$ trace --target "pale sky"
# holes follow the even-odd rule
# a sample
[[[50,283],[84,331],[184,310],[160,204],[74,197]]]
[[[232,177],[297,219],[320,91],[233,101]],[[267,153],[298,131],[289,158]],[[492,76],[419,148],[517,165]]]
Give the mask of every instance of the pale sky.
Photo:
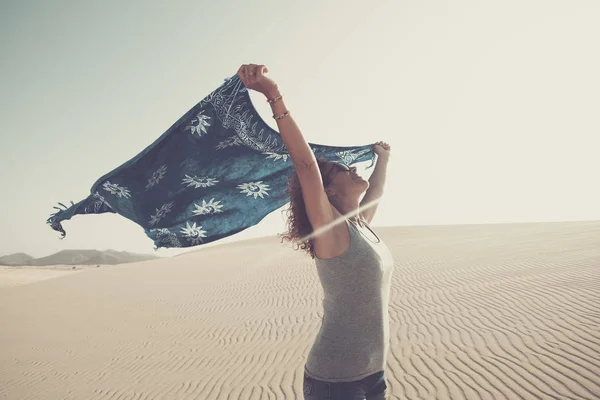
[[[409,1],[288,0],[266,1],[12,1],[0,1],[0,156],[2,199],[0,210],[0,256],[22,251],[38,258],[64,249],[112,249],[168,256],[182,251],[155,250],[140,226],[118,215],[77,216],[63,224],[68,234],[64,241],[44,223],[57,203],[85,199],[94,181],[140,152],[243,63],[266,63],[308,142],[349,147],[384,140],[393,147],[386,190],[373,226],[390,226],[600,220],[599,152],[600,66],[600,4],[597,0]],[[235,240],[284,232],[283,216],[277,210],[258,225],[228,239]],[[275,127],[267,104],[259,94],[251,95],[260,114]]]

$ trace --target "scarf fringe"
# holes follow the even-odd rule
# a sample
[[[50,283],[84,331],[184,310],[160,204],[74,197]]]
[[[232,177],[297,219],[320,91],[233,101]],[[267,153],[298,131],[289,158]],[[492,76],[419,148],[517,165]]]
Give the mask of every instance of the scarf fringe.
[[[61,237],[59,239],[63,240],[66,236],[66,232],[62,226],[61,221],[65,220],[70,218],[73,213],[73,212],[76,205],[71,199],[70,204],[72,205],[68,206],[60,202],[56,203],[61,207],[53,206],[54,210],[55,209],[59,211],[52,213],[46,222],[52,229],[61,233]],[[67,215],[67,213],[71,214],[71,215]]]

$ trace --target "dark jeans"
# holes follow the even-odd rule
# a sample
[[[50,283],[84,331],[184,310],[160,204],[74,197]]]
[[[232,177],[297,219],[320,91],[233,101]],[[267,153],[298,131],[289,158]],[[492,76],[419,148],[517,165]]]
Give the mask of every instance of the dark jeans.
[[[326,382],[314,379],[304,374],[303,390],[305,400],[387,400],[387,388],[386,379],[383,370],[357,381],[351,382]]]

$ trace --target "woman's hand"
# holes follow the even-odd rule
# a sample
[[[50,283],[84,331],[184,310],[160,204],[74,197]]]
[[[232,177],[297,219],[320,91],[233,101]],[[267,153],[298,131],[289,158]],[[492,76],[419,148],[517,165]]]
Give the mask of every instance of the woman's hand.
[[[237,73],[238,76],[244,84],[246,88],[258,91],[263,94],[268,98],[272,98],[277,96],[278,88],[276,83],[271,79],[263,75],[268,72],[268,68],[264,65],[250,64],[248,65],[244,64],[239,69]]]
[[[374,150],[375,154],[379,157],[387,157],[391,154],[391,149],[390,145],[382,141],[381,141],[374,144]]]

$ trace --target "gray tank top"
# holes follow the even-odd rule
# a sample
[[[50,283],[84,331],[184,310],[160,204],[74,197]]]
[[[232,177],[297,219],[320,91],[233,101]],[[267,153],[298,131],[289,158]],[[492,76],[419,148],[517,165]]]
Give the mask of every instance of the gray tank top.
[[[322,325],[308,354],[305,370],[306,375],[318,380],[330,382],[347,382],[359,380],[374,373],[385,370],[386,360],[389,344],[389,321],[388,310],[390,287],[393,269],[393,256],[387,247],[370,229],[361,227],[346,219],[350,236],[350,246],[342,255],[329,259],[315,259],[318,274],[324,292]]]

